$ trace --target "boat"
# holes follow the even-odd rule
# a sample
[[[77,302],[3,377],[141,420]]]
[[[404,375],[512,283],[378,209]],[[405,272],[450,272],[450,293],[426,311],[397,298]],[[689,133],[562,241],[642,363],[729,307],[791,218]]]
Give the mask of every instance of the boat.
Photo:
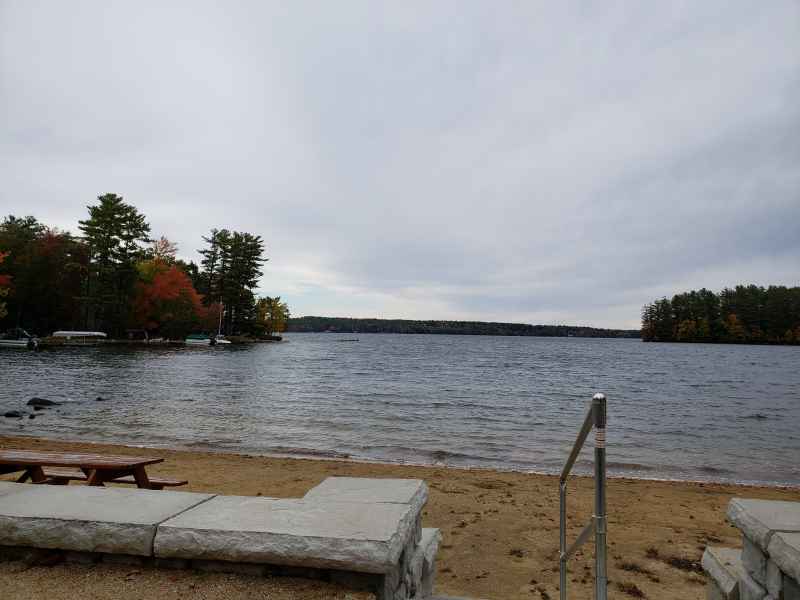
[[[186,345],[197,346],[209,346],[214,344],[213,339],[209,335],[205,334],[191,334],[186,337],[185,341]]]
[[[93,346],[101,344],[105,342],[107,337],[106,333],[98,331],[64,330],[60,330],[53,333],[50,337],[45,340],[49,346],[51,339],[56,345],[67,346]]]
[[[36,349],[38,346],[38,339],[23,329],[19,328],[15,328],[3,334],[0,334],[0,347],[5,347],[23,349]]]
[[[216,335],[214,338],[214,342],[215,344],[228,345],[232,343],[231,341],[227,339],[224,335]]]

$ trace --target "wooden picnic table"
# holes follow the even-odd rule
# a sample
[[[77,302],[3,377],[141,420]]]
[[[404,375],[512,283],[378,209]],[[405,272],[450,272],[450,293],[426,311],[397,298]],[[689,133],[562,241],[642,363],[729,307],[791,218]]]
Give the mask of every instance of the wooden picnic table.
[[[110,482],[125,477],[132,476],[138,488],[155,489],[147,475],[145,466],[162,462],[164,458],[61,452],[33,451],[14,449],[0,449],[0,474],[24,471],[17,481],[21,483],[30,479],[32,483],[54,483],[44,471],[44,467],[71,467],[79,469],[85,474],[88,485],[103,486],[105,482]]]

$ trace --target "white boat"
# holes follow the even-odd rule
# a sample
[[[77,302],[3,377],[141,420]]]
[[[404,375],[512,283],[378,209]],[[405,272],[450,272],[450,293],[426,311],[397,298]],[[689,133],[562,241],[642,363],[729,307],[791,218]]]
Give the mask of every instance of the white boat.
[[[93,346],[103,343],[107,337],[107,333],[96,331],[64,330],[60,330],[53,333],[51,337],[56,339],[63,340],[60,344],[66,346]]]
[[[94,340],[107,338],[107,334],[103,332],[93,331],[71,331],[63,330],[61,331],[57,331],[52,334],[52,337],[57,338],[64,338],[69,340],[78,339],[90,339]]]
[[[227,345],[231,344],[232,342],[222,335],[216,335],[214,339],[214,343],[216,344]]]
[[[26,330],[19,328],[17,328],[0,335],[0,347],[4,347],[22,349],[36,349],[38,346],[38,339],[30,335]]]

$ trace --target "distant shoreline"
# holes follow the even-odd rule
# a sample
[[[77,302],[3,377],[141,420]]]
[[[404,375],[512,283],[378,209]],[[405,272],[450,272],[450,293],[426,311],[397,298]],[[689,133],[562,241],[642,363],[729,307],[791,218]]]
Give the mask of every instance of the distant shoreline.
[[[538,325],[495,322],[389,319],[307,316],[296,318],[290,318],[287,324],[287,333],[346,333],[350,334],[367,333],[421,334],[458,335],[486,335],[520,337],[569,337],[592,338],[618,338],[639,339],[641,335],[640,330],[611,329],[566,325]]]

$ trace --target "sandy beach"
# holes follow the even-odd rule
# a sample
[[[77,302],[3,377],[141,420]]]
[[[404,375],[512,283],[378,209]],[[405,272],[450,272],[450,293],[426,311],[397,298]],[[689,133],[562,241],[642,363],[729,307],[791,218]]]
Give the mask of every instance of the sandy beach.
[[[151,469],[153,473],[188,478],[188,490],[252,496],[298,497],[328,476],[389,477],[423,478],[430,487],[430,498],[424,514],[424,526],[441,528],[444,541],[438,557],[437,593],[499,599],[558,598],[558,508],[557,477],[497,471],[265,457],[180,450],[149,449],[26,438],[0,437],[1,447],[94,451],[160,455],[167,460]],[[733,496],[800,501],[800,490],[700,483],[610,479],[608,489],[610,598],[700,599],[705,597],[705,580],[698,563],[705,545],[740,546],[737,531],[725,522],[725,508]],[[3,598],[60,598],[83,592],[87,580],[104,580],[91,597],[126,599],[150,597],[177,598],[185,594],[206,598],[367,598],[331,586],[298,580],[253,580],[244,576],[152,571],[132,574],[129,567],[63,565],[31,567],[14,562],[0,564],[0,587],[7,591]],[[570,540],[576,536],[591,514],[592,481],[577,477],[570,482]],[[571,564],[570,587],[573,598],[591,597],[593,558],[590,544]]]

